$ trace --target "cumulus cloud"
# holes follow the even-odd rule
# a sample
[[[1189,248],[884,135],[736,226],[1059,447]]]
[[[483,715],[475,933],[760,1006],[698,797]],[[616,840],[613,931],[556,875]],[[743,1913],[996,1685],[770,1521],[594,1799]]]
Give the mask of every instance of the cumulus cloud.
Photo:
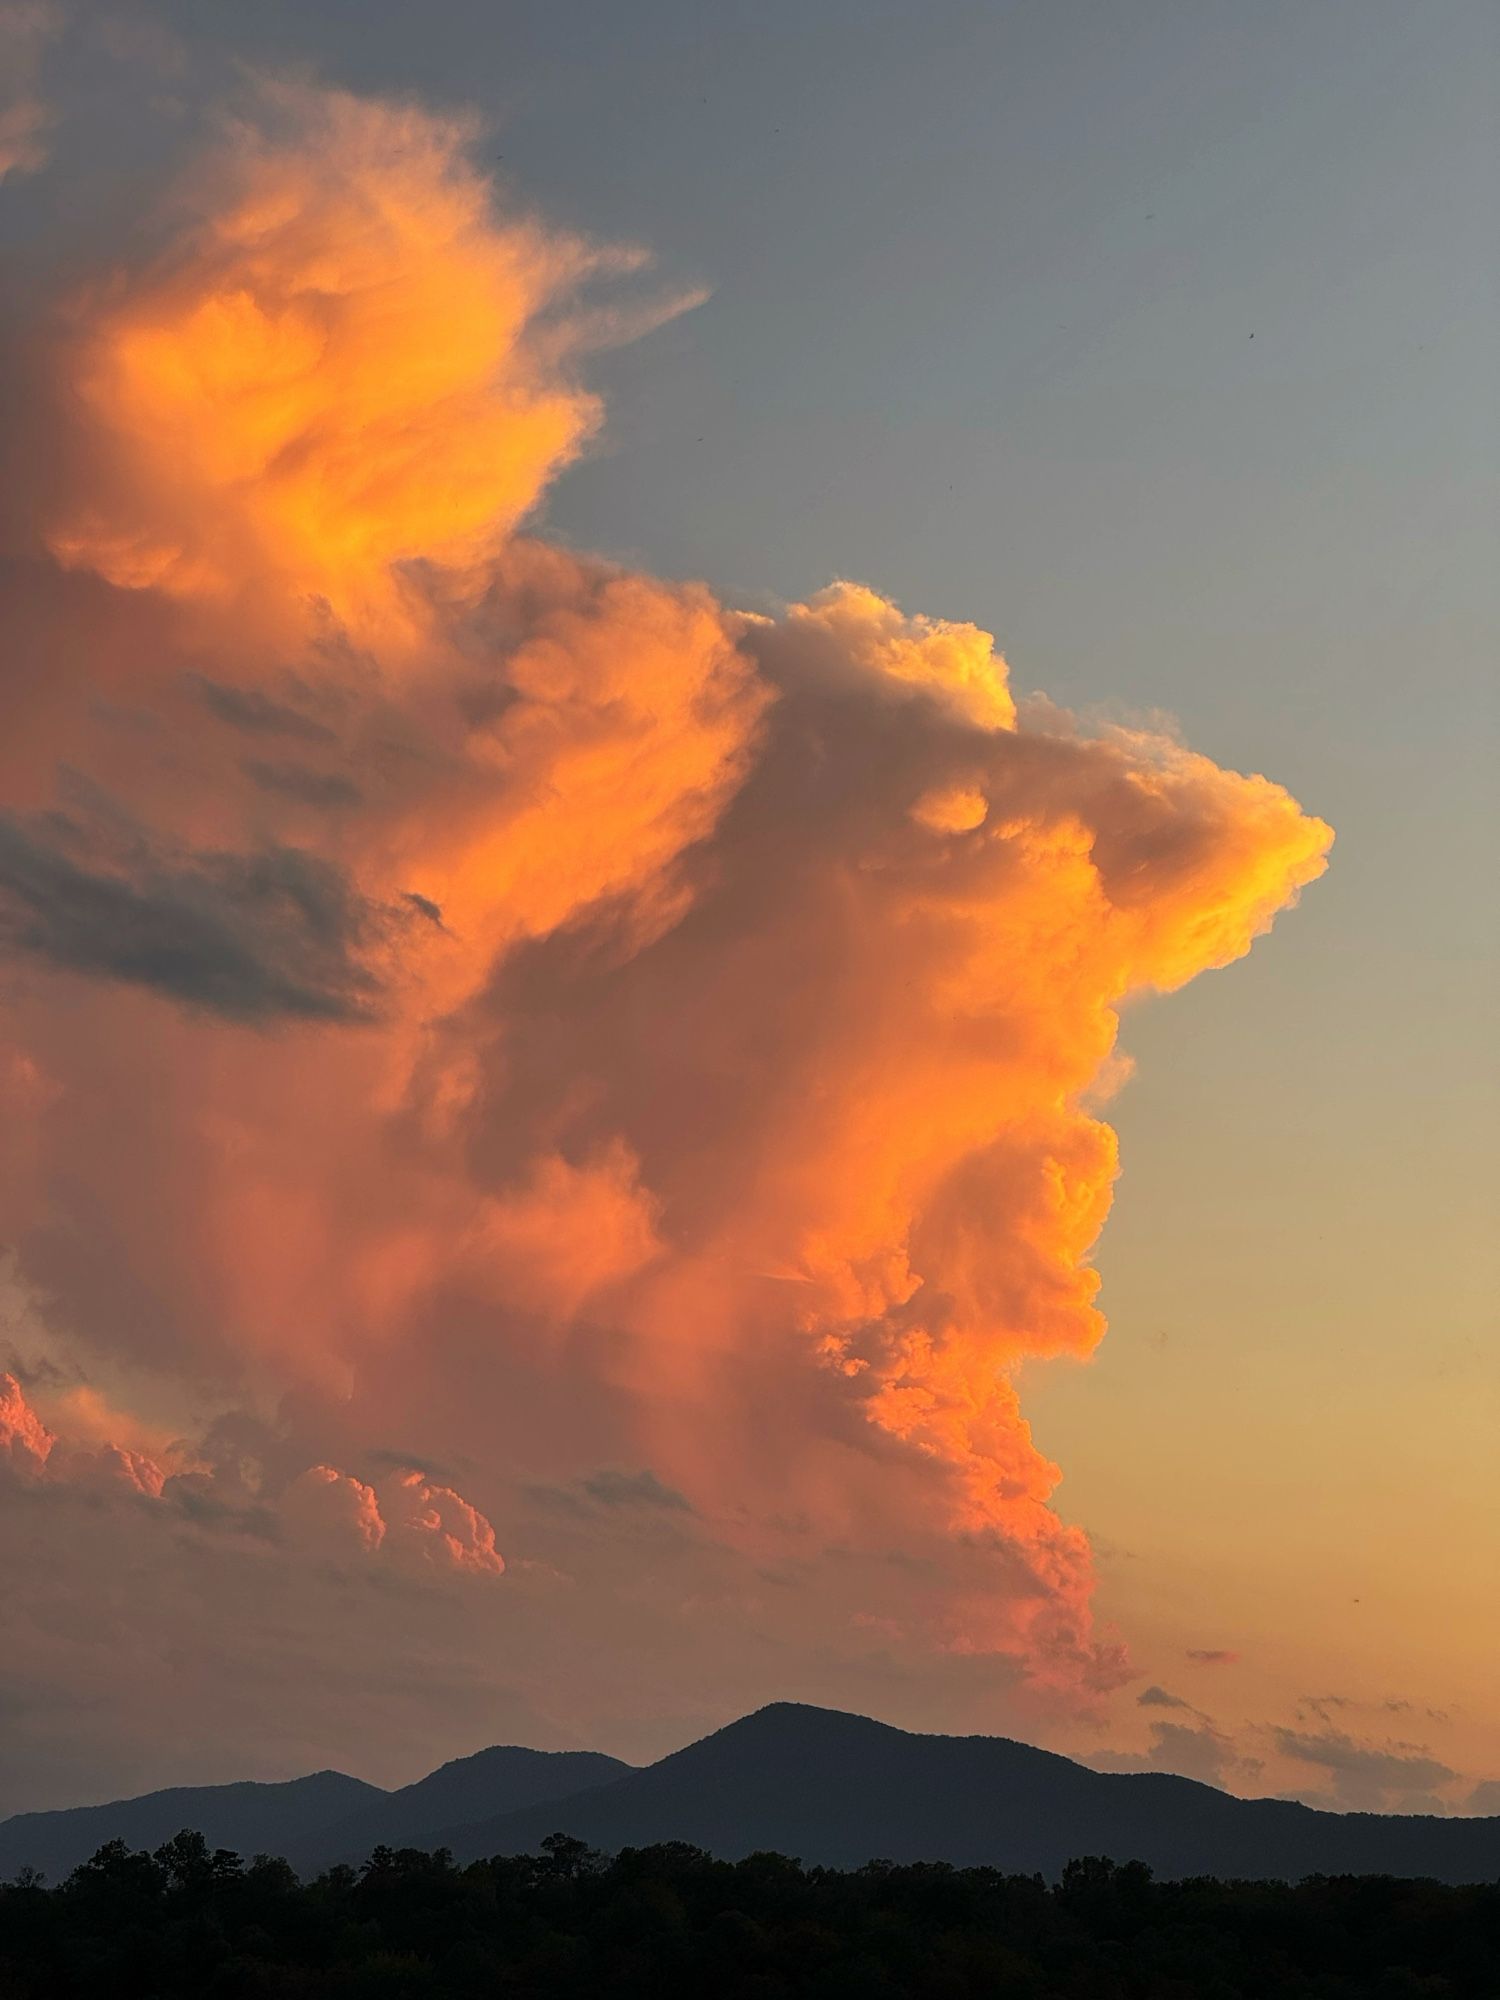
[[[63,1486],[105,1494],[112,1492],[161,1499],[167,1474],[150,1454],[108,1437],[85,1433],[60,1436],[41,1420],[13,1373],[0,1373],[0,1463],[34,1486]]]
[[[1060,1472],[1030,1435],[1016,1381],[1028,1359],[1089,1355],[1104,1331],[1090,1254],[1112,1200],[1119,1008],[1238,959],[1323,868],[1331,832],[1268,779],[1225,771],[1160,733],[1088,729],[1041,701],[1017,705],[991,635],[844,581],[772,619],[527,538],[524,517],[599,421],[571,363],[588,334],[579,288],[640,266],[495,210],[454,120],[299,87],[266,92],[194,178],[178,238],[72,302],[33,399],[61,440],[35,503],[38,559],[16,587],[60,664],[26,683],[25,728],[0,746],[0,772],[21,802],[0,829],[12,973],[0,993],[20,1119],[0,1120],[0,1226],[61,1339],[207,1398],[296,1409],[300,1458],[251,1477],[245,1439],[165,1479],[162,1511],[213,1510],[264,1548],[321,1549],[414,1578],[499,1575],[500,1500],[543,1484],[593,1503],[553,1512],[547,1561],[506,1579],[589,1575],[596,1617],[631,1628],[647,1586],[618,1552],[692,1511],[652,1633],[699,1621],[730,1649],[725,1679],[778,1659],[775,1632],[885,1633],[894,1672],[1081,1702],[1126,1678],[1119,1642],[1093,1631],[1088,1538],[1051,1505]],[[1152,1753],[1207,1768],[1214,1737],[1186,1730]],[[374,1472],[373,1443],[410,1437],[412,1462]],[[89,811],[57,772],[87,772]]]
[[[279,1505],[281,1516],[332,1555],[385,1551],[388,1556],[470,1574],[499,1576],[506,1566],[497,1549],[494,1527],[479,1510],[448,1486],[433,1482],[422,1471],[403,1466],[371,1485],[327,1465],[317,1465],[300,1474],[283,1492]]]
[[[310,1467],[290,1483],[282,1497],[281,1512],[294,1531],[335,1554],[347,1554],[351,1547],[370,1554],[379,1549],[385,1538],[386,1527],[373,1487],[326,1464]]]
[[[48,530],[59,561],[99,572],[121,587],[245,605],[247,589],[283,584],[323,600],[347,625],[376,627],[388,643],[401,620],[393,567],[407,560],[467,560],[493,549],[597,424],[598,410],[538,336],[539,317],[593,273],[642,261],[490,213],[486,187],[465,161],[466,123],[334,91],[266,84],[250,121],[199,172],[201,220],[167,256],[80,325],[70,373],[96,424],[95,481]]]
[[[494,1529],[484,1515],[450,1487],[430,1481],[422,1472],[402,1468],[384,1480],[380,1495],[394,1541],[420,1560],[442,1567],[478,1575],[500,1575],[506,1566],[497,1549]]]
[[[1137,1696],[1137,1705],[1147,1707],[1161,1707],[1177,1709],[1190,1709],[1192,1705],[1157,1685],[1149,1686]]]
[[[99,1399],[83,1392],[84,1432],[60,1435],[44,1424],[13,1374],[0,1374],[0,1465],[36,1488],[144,1497],[182,1510],[199,1522],[228,1524],[243,1532],[287,1539],[332,1560],[382,1553],[398,1562],[475,1575],[500,1576],[505,1568],[490,1520],[458,1492],[405,1465],[370,1484],[329,1464],[314,1464],[287,1480],[278,1480],[275,1462],[224,1449],[227,1434],[222,1428],[195,1445],[176,1441],[159,1458],[101,1432]],[[77,1395],[62,1400],[63,1412],[80,1410]]]

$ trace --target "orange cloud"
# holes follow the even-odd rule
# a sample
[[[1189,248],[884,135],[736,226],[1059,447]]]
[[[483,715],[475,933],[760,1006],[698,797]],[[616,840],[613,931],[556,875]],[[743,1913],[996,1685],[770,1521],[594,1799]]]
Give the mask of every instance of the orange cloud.
[[[309,1468],[292,1481],[281,1498],[281,1515],[294,1530],[329,1549],[331,1553],[341,1554],[351,1547],[370,1554],[379,1549],[385,1538],[386,1526],[373,1487],[322,1463]]]
[[[859,1615],[942,1657],[1016,1665],[1042,1686],[1090,1690],[1120,1678],[1119,1650],[1092,1633],[1088,1539],[1051,1507],[1060,1472],[1030,1436],[1015,1381],[1028,1358],[1089,1355],[1105,1328],[1090,1260],[1119,1164],[1102,1108],[1120,1076],[1119,1005],[1238,959],[1323,868],[1331,832],[1282,791],[1141,730],[1091,733],[1041,702],[1018,706],[988,633],[915,615],[848,581],[772,620],[516,536],[517,525],[597,421],[546,316],[602,259],[492,208],[452,120],[302,89],[276,91],[201,180],[194,215],[166,254],[81,301],[58,363],[85,425],[49,535],[56,560],[113,587],[95,646],[56,649],[72,682],[24,745],[28,773],[61,761],[87,774],[0,823],[0,933],[18,970],[5,1004],[26,1131],[0,1130],[0,1226],[74,1338],[229,1394],[320,1396],[372,1444],[411,1413],[463,1436],[486,1506],[508,1478],[648,1463],[701,1533],[760,1566],[906,1550],[924,1581]],[[424,1472],[363,1482],[322,1461],[284,1484],[285,1522],[306,1538],[475,1575],[503,1569],[486,1514]],[[141,704],[142,723],[86,698],[95,681]]]
[[[492,1284],[511,1305],[566,1325],[602,1290],[634,1276],[662,1252],[653,1202],[640,1186],[639,1164],[619,1140],[597,1157],[576,1167],[556,1153],[535,1158],[525,1183],[487,1203],[469,1256],[478,1282]]]
[[[116,1491],[160,1499],[167,1474],[150,1454],[97,1433],[97,1419],[105,1405],[84,1389],[64,1399],[64,1410],[78,1413],[79,1429],[60,1436],[41,1421],[13,1374],[0,1374],[0,1450],[11,1470],[29,1481],[62,1484],[105,1492]]]
[[[807,604],[790,607],[786,624],[799,649],[815,656],[822,671],[832,676],[857,675],[869,694],[888,682],[890,695],[919,690],[959,717],[983,728],[1013,728],[1017,714],[1004,661],[995,653],[990,635],[969,624],[903,614],[898,607],[865,585],[844,581],[830,586]]]
[[[445,1568],[478,1575],[500,1575],[506,1566],[496,1547],[495,1531],[483,1514],[449,1487],[429,1481],[422,1472],[408,1469],[396,1473],[383,1484],[382,1496],[392,1536],[418,1559]]]
[[[500,1576],[505,1570],[492,1525],[481,1512],[451,1488],[430,1482],[423,1473],[408,1469],[391,1474],[376,1488],[331,1466],[317,1464],[289,1483],[279,1502],[279,1515],[298,1536],[333,1557],[382,1552],[417,1563],[474,1575]]]
[[[263,90],[261,125],[245,125],[195,179],[197,216],[170,253],[140,276],[81,307],[71,368],[76,390],[98,426],[100,490],[49,532],[60,561],[96,571],[117,585],[250,608],[252,592],[321,597],[350,629],[390,636],[402,609],[393,567],[410,560],[468,561],[485,554],[532,507],[546,479],[575,453],[598,419],[594,399],[572,386],[533,332],[537,315],[603,266],[637,261],[491,215],[489,189],[464,159],[465,124],[343,94],[282,85]]]
[[[407,1467],[390,1473],[377,1488],[328,1464],[315,1464],[288,1480],[272,1498],[276,1520],[297,1541],[333,1559],[384,1552],[407,1562],[477,1576],[499,1576],[505,1571],[492,1524],[480,1510],[453,1489]],[[215,1466],[177,1447],[162,1459],[97,1433],[102,1401],[88,1389],[75,1390],[63,1401],[80,1419],[80,1429],[60,1436],[43,1424],[13,1374],[0,1374],[0,1465],[29,1484],[69,1488],[104,1496],[139,1496],[158,1502],[175,1500],[180,1489],[226,1512],[245,1497],[242,1468]],[[263,1499],[264,1468],[255,1467],[248,1491]],[[176,1475],[170,1468],[173,1458],[190,1469]]]
[[[27,1480],[42,1477],[56,1440],[30,1406],[13,1374],[0,1374],[0,1453],[11,1471]]]

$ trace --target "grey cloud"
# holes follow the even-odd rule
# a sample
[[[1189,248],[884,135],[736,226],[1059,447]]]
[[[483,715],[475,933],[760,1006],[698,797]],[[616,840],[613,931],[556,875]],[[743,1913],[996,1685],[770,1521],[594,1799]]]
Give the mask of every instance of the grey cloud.
[[[187,684],[202,703],[218,720],[247,733],[290,736],[308,741],[330,741],[334,732],[296,708],[278,701],[259,690],[218,682],[199,674],[185,676]]]
[[[1191,1710],[1191,1704],[1154,1683],[1137,1696],[1137,1705],[1145,1707],[1162,1707],[1176,1709]]]
[[[1427,1720],[1441,1725],[1449,1722],[1451,1712],[1402,1698],[1391,1697],[1378,1702],[1362,1701],[1352,1697],[1331,1693],[1318,1696],[1301,1696],[1296,1710],[1297,1720],[1305,1720],[1309,1714],[1320,1722],[1331,1723],[1336,1714],[1353,1711],[1369,1715],[1419,1715]]]
[[[634,1474],[608,1469],[582,1481],[583,1490],[592,1498],[608,1506],[642,1506],[677,1511],[694,1511],[684,1495],[665,1484],[648,1468]]]
[[[1463,1802],[1461,1809],[1465,1813],[1485,1816],[1500,1815],[1500,1779],[1489,1779],[1478,1782]]]
[[[589,1511],[576,1492],[567,1487],[536,1483],[531,1483],[522,1487],[522,1496],[530,1503],[549,1512],[567,1517],[585,1517]]]
[[[366,1456],[372,1464],[388,1470],[415,1470],[430,1480],[446,1481],[455,1476],[442,1462],[424,1454],[376,1446],[367,1451]]]
[[[1336,1713],[1353,1708],[1357,1705],[1352,1698],[1333,1694],[1320,1696],[1303,1696],[1296,1707],[1297,1720],[1305,1720],[1310,1713],[1318,1721],[1328,1723]]]
[[[1315,1733],[1278,1727],[1272,1732],[1277,1750],[1286,1757],[1321,1768],[1330,1775],[1336,1796],[1344,1804],[1373,1809],[1407,1802],[1411,1796],[1451,1781],[1457,1774],[1418,1743],[1390,1742],[1383,1745],[1362,1742],[1331,1726]]]
[[[1420,1705],[1406,1699],[1391,1698],[1385,1701],[1382,1706],[1385,1711],[1394,1714],[1406,1714],[1419,1713],[1428,1720],[1441,1724],[1447,1723],[1450,1719],[1450,1711],[1424,1705]]]
[[[634,1473],[613,1469],[606,1469],[568,1485],[531,1484],[524,1488],[525,1496],[534,1503],[561,1516],[585,1517],[600,1506],[622,1509],[642,1508],[656,1511],[693,1514],[697,1511],[683,1494],[663,1483],[649,1468]]]
[[[1151,1748],[1145,1753],[1106,1752],[1090,1760],[1096,1768],[1116,1772],[1162,1771],[1191,1778],[1206,1783],[1224,1787],[1234,1778],[1253,1779],[1261,1769],[1260,1761],[1241,1752],[1232,1738],[1204,1718],[1196,1723],[1157,1722],[1151,1726]]]
[[[272,764],[259,759],[247,758],[242,761],[241,768],[261,790],[316,808],[334,808],[357,805],[363,800],[360,790],[351,780],[337,773],[318,772],[296,764]]]
[[[79,830],[59,815],[26,821],[0,816],[0,942],[65,970],[141,986],[232,1020],[260,1024],[280,1017],[350,1021],[371,1015],[379,984],[359,956],[379,927],[379,915],[339,869],[293,847],[181,856],[156,852],[139,831],[104,862],[75,858]]]
[[[419,914],[440,929],[445,929],[442,907],[430,898],[414,891],[403,891],[403,900]]]
[[[29,1393],[39,1388],[52,1390],[67,1389],[87,1384],[88,1379],[82,1368],[65,1369],[49,1356],[24,1357],[16,1347],[9,1346],[0,1361],[0,1372],[13,1374],[25,1392]]]
[[[159,734],[162,727],[161,718],[151,710],[112,701],[102,696],[96,696],[89,706],[93,716],[115,728],[144,736]]]
[[[202,1482],[188,1474],[168,1479],[163,1490],[163,1501],[196,1527],[212,1532],[224,1532],[247,1536],[266,1543],[278,1544],[284,1540],[281,1524],[272,1510],[263,1506],[237,1506],[221,1500]]]

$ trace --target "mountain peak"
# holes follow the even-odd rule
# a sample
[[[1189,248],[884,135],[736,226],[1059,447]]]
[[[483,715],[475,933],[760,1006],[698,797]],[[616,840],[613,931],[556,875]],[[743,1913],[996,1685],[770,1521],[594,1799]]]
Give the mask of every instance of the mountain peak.
[[[1183,1777],[1100,1773],[1053,1752],[1003,1737],[923,1735],[844,1711],[781,1700],[768,1704],[645,1768],[575,1797],[457,1829],[446,1840],[460,1860],[535,1849],[547,1835],[561,1830],[606,1851],[684,1841],[730,1861],[764,1849],[831,1866],[856,1868],[874,1856],[1059,1875],[1069,1860],[1089,1853],[1144,1861],[1160,1874],[1298,1878],[1307,1873],[1384,1873],[1476,1882],[1500,1873],[1500,1821],[1362,1819],[1273,1801],[1246,1801]]]
[[[872,1718],[848,1711],[788,1700],[767,1703],[725,1726],[730,1729],[752,1729],[798,1730],[810,1728],[828,1729],[843,1726],[865,1730],[893,1728]]]

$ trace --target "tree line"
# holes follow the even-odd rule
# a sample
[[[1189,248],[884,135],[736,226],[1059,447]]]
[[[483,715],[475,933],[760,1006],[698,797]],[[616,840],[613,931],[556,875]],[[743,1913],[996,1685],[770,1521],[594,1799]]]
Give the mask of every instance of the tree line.
[[[1059,1883],[987,1869],[874,1861],[854,1871],[809,1867],[772,1852],[728,1864],[682,1842],[625,1851],[610,1860],[562,1833],[535,1855],[501,1856],[458,1868],[448,1853],[377,1848],[362,1869],[334,1868],[303,1884],[284,1860],[209,1850],[201,1835],[186,1830],[150,1854],[113,1841],[56,1887],[27,1872],[0,1887],[0,2000],[430,2000],[794,2000],[1364,2000],[1500,1996],[1500,1883],[1461,1887],[1382,1877],[1312,1877],[1298,1884],[1202,1879],[1157,1882],[1144,1865],[1091,1857],[1071,1862]]]

